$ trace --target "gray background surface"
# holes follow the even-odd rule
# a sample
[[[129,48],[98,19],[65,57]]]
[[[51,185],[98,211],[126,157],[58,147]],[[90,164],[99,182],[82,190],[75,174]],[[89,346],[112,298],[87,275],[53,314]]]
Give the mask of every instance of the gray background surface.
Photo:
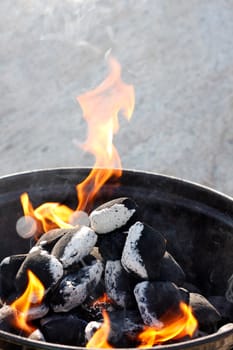
[[[109,48],[122,64],[124,81],[134,85],[136,92],[135,112],[130,123],[120,118],[121,130],[114,140],[121,156],[123,167],[153,171],[176,176],[207,185],[233,196],[233,0],[227,0],[123,0],[48,0],[1,0],[0,5],[1,16],[0,27],[0,90],[1,101],[0,118],[0,150],[1,158],[0,175],[40,168],[70,166],[92,166],[94,159],[77,147],[75,143],[82,143],[86,137],[86,125],[75,97],[94,87],[103,80],[107,72],[104,56]]]

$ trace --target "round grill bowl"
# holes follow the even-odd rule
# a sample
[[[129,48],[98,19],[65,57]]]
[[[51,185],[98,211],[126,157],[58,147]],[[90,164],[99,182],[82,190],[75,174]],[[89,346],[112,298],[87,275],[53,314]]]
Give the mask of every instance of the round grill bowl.
[[[172,177],[152,173],[124,170],[118,186],[109,181],[103,188],[96,199],[94,206],[120,196],[129,196],[137,202],[142,211],[144,221],[163,233],[167,241],[167,249],[184,268],[188,281],[200,287],[204,295],[224,295],[227,287],[227,281],[233,273],[233,199],[227,196],[203,186]],[[0,259],[13,254],[27,252],[29,248],[29,241],[21,239],[16,233],[15,227],[17,220],[23,215],[19,199],[21,193],[28,192],[34,207],[48,201],[58,201],[75,208],[77,204],[75,185],[83,181],[91,169],[77,168],[58,168],[11,175],[0,178]],[[156,349],[171,350],[183,349],[202,350],[230,350],[233,346],[233,329],[220,333],[216,333],[189,341],[155,347]],[[39,349],[63,350],[82,349],[77,347],[33,341],[0,330],[0,349],[20,350]]]

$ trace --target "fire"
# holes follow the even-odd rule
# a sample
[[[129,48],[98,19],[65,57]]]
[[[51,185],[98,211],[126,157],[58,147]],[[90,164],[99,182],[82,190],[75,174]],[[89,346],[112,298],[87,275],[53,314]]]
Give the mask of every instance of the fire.
[[[45,203],[34,209],[27,193],[23,193],[20,197],[22,208],[23,206],[24,215],[25,217],[29,216],[33,218],[41,225],[44,232],[46,232],[51,229],[58,227],[63,228],[69,228],[73,226],[68,223],[70,218],[74,211],[70,208],[65,205],[61,204],[57,202],[49,202]]]
[[[156,327],[145,327],[143,331],[138,335],[138,340],[140,343],[139,348],[149,348],[156,345],[169,341],[171,339],[178,339],[187,336],[193,337],[192,336],[197,328],[197,319],[193,316],[191,308],[184,303],[182,301],[180,304],[180,309],[181,313],[177,316],[170,319],[165,316],[161,321],[164,325],[159,329]]]
[[[91,172],[84,181],[76,186],[78,201],[77,210],[85,210],[93,201],[97,193],[107,180],[113,177],[118,179],[122,173],[121,161],[117,150],[113,143],[113,137],[119,129],[118,114],[120,110],[129,121],[133,112],[135,102],[133,86],[123,82],[121,78],[121,67],[118,61],[112,57],[108,57],[109,69],[109,74],[105,80],[95,89],[76,97],[83,111],[83,115],[87,122],[88,126],[88,134],[87,139],[83,145],[84,150],[91,153],[95,156],[95,164]],[[68,222],[75,211],[64,205],[54,202],[45,203],[34,209],[30,201],[27,193],[21,194],[21,201],[25,216],[29,216],[35,219],[38,224],[38,231],[46,232],[54,227],[69,228],[73,226]]]
[[[107,340],[110,332],[110,321],[107,313],[104,309],[103,311],[103,315],[104,321],[101,327],[97,330],[89,341],[86,346],[86,348],[113,348],[108,342]]]
[[[83,146],[84,150],[93,154],[96,159],[94,167],[86,179],[76,187],[78,198],[78,210],[82,210],[86,208],[87,204],[93,200],[96,194],[106,181],[113,176],[119,178],[122,174],[120,157],[113,143],[113,135],[119,130],[118,114],[121,110],[128,121],[132,115],[134,107],[134,89],[132,85],[128,85],[123,82],[121,78],[121,66],[113,57],[109,57],[109,64],[110,72],[107,78],[95,89],[82,95],[77,98],[83,112],[83,115],[88,124],[88,136],[86,141]]]
[[[105,293],[102,295],[103,296],[94,301],[92,305],[93,307],[98,306],[104,305],[107,304],[112,304],[114,303],[112,299],[106,294],[108,293]]]
[[[43,298],[44,294],[44,287],[42,283],[40,281],[32,272],[33,271],[28,270],[27,272],[28,278],[28,284],[26,289],[24,293],[10,305],[11,307],[15,312],[15,320],[14,322],[16,327],[24,331],[29,334],[33,332],[35,328],[27,323],[27,316],[28,310],[29,310],[32,303],[35,304],[35,303],[40,304]]]

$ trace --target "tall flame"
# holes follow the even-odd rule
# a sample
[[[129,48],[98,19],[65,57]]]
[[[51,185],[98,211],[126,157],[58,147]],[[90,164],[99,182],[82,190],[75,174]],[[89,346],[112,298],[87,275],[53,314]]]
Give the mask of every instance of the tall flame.
[[[192,336],[197,328],[197,321],[192,312],[191,308],[187,305],[181,301],[180,306],[180,314],[175,317],[169,318],[165,317],[161,320],[164,326],[160,328],[154,327],[145,327],[143,331],[138,335],[138,340],[140,344],[138,348],[149,348],[156,345],[166,342],[171,339],[178,339],[182,338],[186,336]]]
[[[82,109],[84,117],[88,124],[88,135],[83,147],[84,150],[93,154],[96,159],[93,169],[84,181],[76,186],[78,201],[77,210],[84,210],[91,203],[100,189],[108,179],[112,177],[119,178],[122,173],[121,161],[117,150],[113,143],[113,137],[119,129],[118,114],[120,110],[129,121],[133,112],[135,102],[133,86],[123,82],[121,78],[121,66],[117,60],[110,56],[108,57],[109,68],[109,74],[105,80],[95,89],[77,97],[77,99]],[[34,218],[39,225],[38,231],[40,231],[40,226],[42,226],[44,232],[56,227],[67,228],[73,227],[69,222],[74,211],[66,206],[55,202],[47,202],[34,209],[30,201],[27,193],[21,194],[21,201],[25,215]]]
[[[87,204],[92,201],[99,190],[107,180],[113,176],[118,178],[122,174],[120,157],[117,150],[113,144],[113,135],[116,134],[119,128],[118,118],[118,114],[121,110],[128,121],[132,115],[134,107],[134,89],[132,85],[128,85],[123,82],[121,78],[121,67],[117,60],[109,56],[109,74],[105,80],[95,89],[82,95],[77,98],[83,112],[83,115],[88,124],[88,136],[86,141],[83,146],[84,150],[93,154],[96,159],[94,167],[86,179],[81,183],[76,186],[78,198],[78,210],[82,210],[86,208]]]
[[[10,305],[11,307],[15,312],[15,317],[14,322],[16,327],[24,331],[29,334],[33,332],[35,328],[27,323],[27,316],[28,310],[29,310],[32,303],[37,303],[37,304],[41,303],[42,300],[44,295],[44,287],[42,283],[40,281],[32,272],[33,271],[28,270],[27,272],[28,278],[28,284],[26,289],[24,293]]]
[[[108,342],[107,340],[110,332],[110,321],[107,312],[104,310],[102,311],[103,315],[104,321],[101,327],[97,330],[89,341],[86,346],[86,348],[113,348]]]

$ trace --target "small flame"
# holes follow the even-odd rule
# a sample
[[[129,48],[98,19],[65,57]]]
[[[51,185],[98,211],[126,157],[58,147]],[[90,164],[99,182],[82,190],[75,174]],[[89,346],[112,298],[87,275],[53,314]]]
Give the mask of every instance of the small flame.
[[[97,306],[101,306],[107,304],[112,304],[114,303],[112,299],[106,294],[108,293],[104,293],[104,294],[92,303],[92,304],[93,307]]]
[[[84,210],[91,204],[97,193],[107,180],[112,177],[119,178],[122,173],[121,161],[117,150],[113,144],[113,137],[119,129],[118,114],[121,110],[128,121],[132,115],[134,107],[134,89],[132,85],[128,85],[121,80],[121,67],[118,61],[112,57],[109,57],[109,75],[97,88],[82,95],[77,98],[83,112],[84,117],[88,124],[88,136],[83,146],[83,149],[93,154],[96,159],[94,167],[90,173],[84,181],[76,186],[78,201],[78,206],[76,210]],[[21,202],[25,216],[29,216],[35,219],[37,223],[37,233],[45,232],[56,227],[65,228],[74,227],[68,222],[75,211],[66,206],[56,202],[47,202],[34,209],[26,192],[21,195]],[[22,236],[29,237],[31,232],[29,232]]]
[[[24,331],[29,334],[33,332],[35,328],[27,323],[27,316],[28,310],[29,310],[32,303],[35,304],[35,303],[40,304],[43,298],[44,294],[44,287],[42,283],[40,281],[32,272],[33,271],[28,270],[27,272],[28,278],[28,284],[26,289],[24,293],[10,305],[11,307],[15,312],[15,318],[14,322],[16,327]]]
[[[118,118],[118,114],[121,110],[128,121],[132,115],[134,107],[134,89],[132,85],[128,85],[123,82],[121,78],[121,67],[117,60],[109,56],[109,75],[97,88],[82,95],[77,98],[83,112],[83,115],[88,124],[88,136],[86,141],[83,146],[84,150],[93,154],[96,159],[94,167],[86,179],[81,183],[76,186],[78,198],[78,210],[83,210],[94,198],[99,190],[108,179],[112,177],[120,178],[122,172],[121,161],[117,150],[113,144],[113,135],[116,134],[119,128]]]
[[[107,340],[110,332],[110,322],[109,317],[106,311],[104,310],[102,311],[103,315],[104,321],[100,328],[97,330],[89,341],[86,346],[86,348],[113,348],[108,342]]]
[[[34,209],[27,193],[23,193],[20,197],[21,203],[25,216],[30,216],[36,220],[42,227],[43,231],[46,232],[51,229],[58,227],[65,228],[69,228],[74,227],[68,223],[70,218],[74,211],[70,208],[65,205],[61,204],[57,202],[49,202],[45,203]]]
[[[197,328],[197,319],[193,316],[191,308],[187,305],[181,301],[180,305],[180,309],[181,313],[177,316],[167,320],[167,316],[160,320],[164,325],[160,328],[147,326],[149,327],[144,327],[144,329],[138,336],[138,340],[140,343],[139,348],[149,348],[156,345],[166,342],[171,339],[179,339],[184,337],[188,335],[188,336],[192,337],[192,336]]]

